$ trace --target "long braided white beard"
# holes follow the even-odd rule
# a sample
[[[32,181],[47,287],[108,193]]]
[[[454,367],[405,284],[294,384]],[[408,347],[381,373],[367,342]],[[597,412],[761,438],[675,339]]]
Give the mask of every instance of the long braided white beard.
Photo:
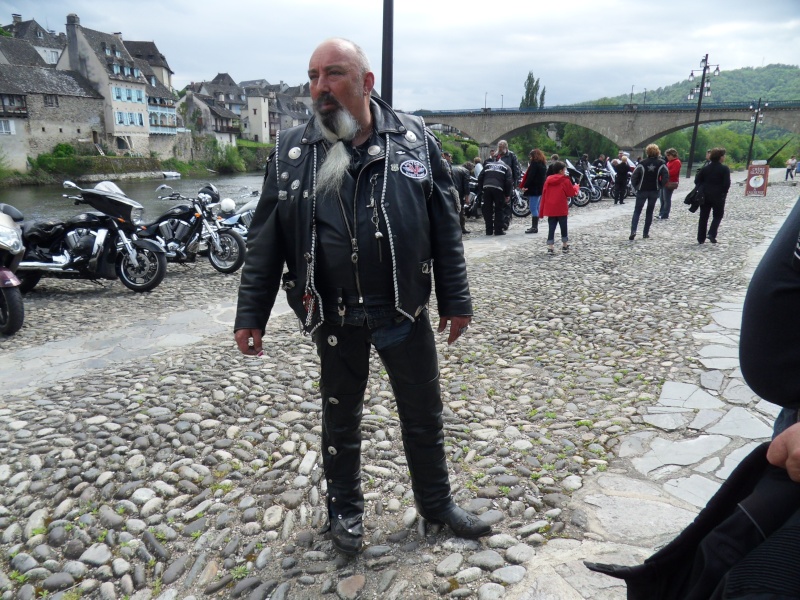
[[[316,190],[318,195],[323,195],[329,192],[338,191],[341,187],[345,174],[351,163],[351,156],[344,142],[352,141],[358,132],[359,128],[357,122],[350,112],[341,106],[335,113],[323,117],[317,113],[321,131],[326,140],[333,143],[317,174]]]

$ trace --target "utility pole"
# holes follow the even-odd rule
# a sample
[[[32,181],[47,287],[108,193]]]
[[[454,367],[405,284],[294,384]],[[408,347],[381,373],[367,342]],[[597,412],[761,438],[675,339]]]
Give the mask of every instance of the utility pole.
[[[381,84],[381,98],[391,106],[393,103],[393,6],[393,0],[384,0],[383,7],[383,34]]]

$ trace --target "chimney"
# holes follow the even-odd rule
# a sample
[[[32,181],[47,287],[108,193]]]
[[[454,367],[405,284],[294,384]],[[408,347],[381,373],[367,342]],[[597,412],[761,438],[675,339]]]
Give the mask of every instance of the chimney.
[[[114,35],[118,37],[121,41],[122,39],[122,32],[114,32]]]
[[[66,31],[67,43],[67,49],[69,60],[69,69],[80,72],[85,75],[85,71],[80,70],[80,59],[78,47],[78,35],[77,31],[80,26],[80,19],[76,14],[71,13],[67,15]]]
[[[12,22],[15,23],[21,23],[22,19],[21,14],[12,14]]]

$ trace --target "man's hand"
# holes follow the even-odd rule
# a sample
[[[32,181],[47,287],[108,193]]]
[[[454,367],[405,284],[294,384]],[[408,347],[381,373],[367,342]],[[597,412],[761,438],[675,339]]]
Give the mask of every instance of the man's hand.
[[[437,332],[442,333],[445,329],[448,321],[450,321],[450,329],[448,339],[448,344],[450,345],[454,343],[462,334],[466,332],[471,321],[471,316],[442,316],[441,315]]]
[[[773,440],[768,448],[767,459],[772,465],[786,469],[790,478],[794,481],[800,482],[800,422],[786,429]]]
[[[241,352],[246,355],[254,355],[259,356],[263,353],[262,340],[262,331],[259,329],[240,329],[235,332],[234,338],[240,351]]]

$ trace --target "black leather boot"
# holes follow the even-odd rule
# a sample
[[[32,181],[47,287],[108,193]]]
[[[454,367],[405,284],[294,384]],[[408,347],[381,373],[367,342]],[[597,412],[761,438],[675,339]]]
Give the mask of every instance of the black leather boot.
[[[539,218],[534,216],[533,218],[532,216],[532,224],[530,228],[525,231],[525,233],[533,234],[534,233],[538,233],[538,224]]]
[[[458,507],[451,498],[448,469],[444,449],[439,379],[437,377],[428,383],[412,386],[394,384],[395,394],[398,400],[398,406],[428,408],[428,423],[422,423],[418,416],[404,419],[401,413],[403,443],[410,473],[414,498],[420,515],[432,524],[445,524],[459,537],[472,539],[491,534],[491,526]],[[431,407],[439,407],[437,412],[430,411]]]

